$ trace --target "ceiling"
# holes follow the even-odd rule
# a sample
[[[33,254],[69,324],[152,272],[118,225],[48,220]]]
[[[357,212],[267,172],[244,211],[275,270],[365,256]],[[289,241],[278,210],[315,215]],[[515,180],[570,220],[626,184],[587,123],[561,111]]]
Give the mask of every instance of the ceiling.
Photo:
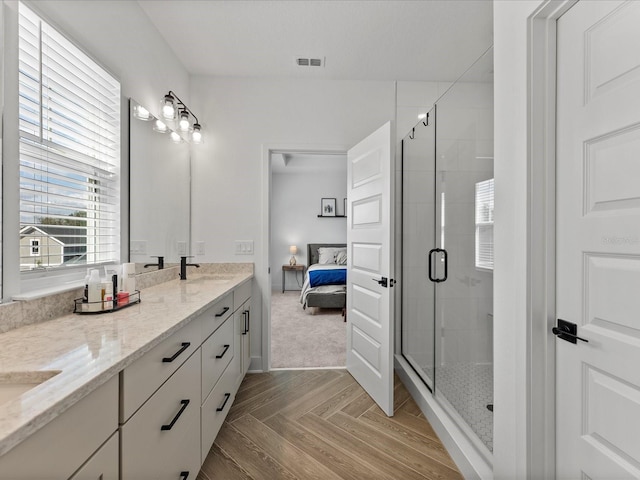
[[[155,25],[191,75],[270,77],[305,77],[322,79],[353,80],[453,81],[492,44],[492,0],[138,0],[139,5]],[[294,60],[298,57],[322,58],[324,63],[323,67],[299,67]]]

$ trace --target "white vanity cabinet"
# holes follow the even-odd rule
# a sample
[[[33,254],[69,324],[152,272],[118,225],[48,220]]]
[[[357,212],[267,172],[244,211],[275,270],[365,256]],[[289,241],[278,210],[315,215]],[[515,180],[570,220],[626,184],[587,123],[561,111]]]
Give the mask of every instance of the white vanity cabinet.
[[[123,479],[147,480],[195,480],[200,468],[200,403],[201,357],[199,348],[184,363],[121,428],[121,463]]]
[[[105,480],[118,480],[117,424],[118,420],[118,380],[117,375],[78,402],[0,458],[0,480],[39,479],[69,479],[101,478]],[[89,477],[82,474],[83,467],[92,468],[100,475]],[[111,442],[115,438],[116,444],[115,457]],[[111,445],[104,450],[100,446],[104,448],[107,444]]]

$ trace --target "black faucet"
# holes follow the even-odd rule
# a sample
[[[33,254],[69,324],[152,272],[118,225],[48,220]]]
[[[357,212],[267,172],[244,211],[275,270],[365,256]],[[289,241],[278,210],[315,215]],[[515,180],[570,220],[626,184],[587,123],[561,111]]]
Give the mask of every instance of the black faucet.
[[[181,256],[180,269],[180,279],[182,280],[186,280],[187,278],[186,271],[187,271],[186,267],[189,266],[194,266],[199,269],[200,265],[198,264],[187,264],[187,258],[193,258],[190,256]]]
[[[159,270],[162,270],[164,267],[164,257],[162,256],[152,256],[152,258],[158,258],[158,262],[154,264],[146,264],[145,263],[144,268],[150,267],[157,266]]]

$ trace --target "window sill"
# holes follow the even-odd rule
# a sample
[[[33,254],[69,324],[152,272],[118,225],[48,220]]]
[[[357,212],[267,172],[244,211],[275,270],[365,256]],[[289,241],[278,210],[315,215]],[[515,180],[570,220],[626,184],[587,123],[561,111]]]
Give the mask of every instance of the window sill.
[[[75,280],[73,281],[69,281],[64,283],[49,287],[38,289],[12,296],[12,301],[28,301],[74,290],[84,286],[84,280]]]

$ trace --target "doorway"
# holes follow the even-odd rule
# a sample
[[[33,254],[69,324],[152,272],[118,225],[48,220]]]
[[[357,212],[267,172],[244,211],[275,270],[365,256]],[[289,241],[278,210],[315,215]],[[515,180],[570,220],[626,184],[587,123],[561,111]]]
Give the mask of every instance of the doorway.
[[[313,243],[346,244],[346,224],[344,216],[346,193],[347,162],[345,153],[338,151],[303,151],[296,149],[277,149],[270,152],[270,178],[271,192],[269,206],[269,256],[271,268],[271,295],[269,304],[271,323],[269,348],[271,369],[344,368],[346,364],[346,328],[342,308],[306,307],[301,300],[301,294],[309,261],[307,245]],[[319,218],[323,201],[331,203],[333,216]]]

